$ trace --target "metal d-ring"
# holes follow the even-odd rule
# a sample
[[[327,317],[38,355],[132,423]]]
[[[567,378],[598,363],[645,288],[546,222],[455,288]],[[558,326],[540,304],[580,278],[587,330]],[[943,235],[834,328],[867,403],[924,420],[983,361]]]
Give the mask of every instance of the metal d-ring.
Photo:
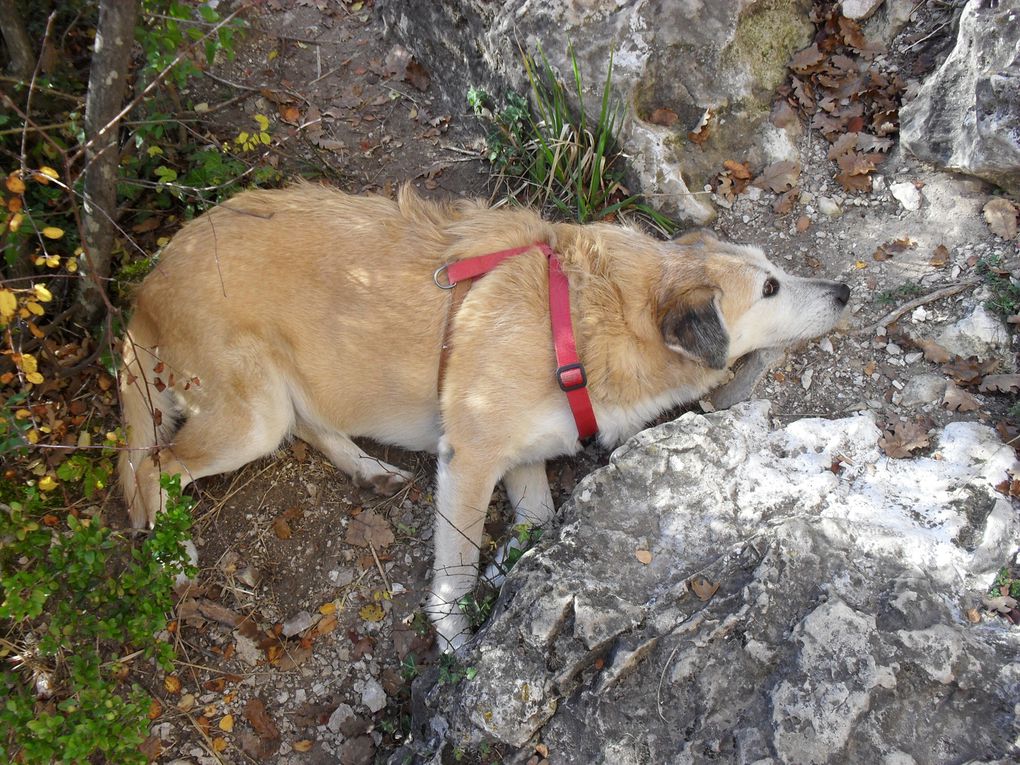
[[[441,283],[439,280],[440,274],[447,271],[449,264],[443,264],[434,271],[433,278],[434,282],[439,289],[449,290],[453,289],[456,285],[450,282],[447,275],[446,284]]]

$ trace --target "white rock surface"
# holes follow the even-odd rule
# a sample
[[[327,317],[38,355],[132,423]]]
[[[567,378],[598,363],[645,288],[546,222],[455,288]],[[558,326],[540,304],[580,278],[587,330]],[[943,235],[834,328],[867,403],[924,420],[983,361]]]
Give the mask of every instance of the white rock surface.
[[[844,0],[842,4],[843,15],[850,19],[859,20],[864,20],[871,16],[882,4],[884,0]]]
[[[946,328],[937,338],[937,342],[949,352],[965,357],[974,356],[984,359],[1002,349],[1010,347],[1010,334],[1000,320],[992,314],[982,305],[978,305],[972,313]]]
[[[913,182],[898,182],[890,184],[889,188],[891,193],[907,211],[915,211],[919,209],[921,205],[921,194]]]

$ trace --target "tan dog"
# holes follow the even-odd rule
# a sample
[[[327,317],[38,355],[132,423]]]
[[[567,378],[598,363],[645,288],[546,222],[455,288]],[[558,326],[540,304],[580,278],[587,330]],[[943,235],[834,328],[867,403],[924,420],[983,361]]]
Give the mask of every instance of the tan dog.
[[[179,473],[183,482],[239,468],[294,435],[315,446],[361,485],[392,493],[410,476],[367,454],[350,439],[360,437],[438,454],[434,577],[428,608],[446,649],[466,640],[466,621],[456,604],[475,585],[484,518],[495,482],[502,479],[520,522],[546,523],[554,511],[543,462],[580,449],[575,422],[556,380],[549,318],[547,260],[538,251],[513,258],[476,282],[453,319],[450,356],[441,397],[437,391],[437,370],[450,296],[432,282],[436,267],[456,259],[544,241],[555,247],[569,280],[575,335],[604,445],[629,437],[666,408],[698,399],[727,380],[729,364],[755,349],[783,346],[830,331],[843,312],[850,293],[846,285],[786,275],[754,248],[726,244],[700,232],[670,244],[620,226],[553,224],[524,209],[491,209],[478,201],[442,205],[424,201],[406,187],[397,202],[302,184],[286,190],[242,193],[182,228],[140,288],[126,343],[122,392],[129,447],[121,457],[120,472],[134,525],[151,524],[162,503],[158,472]]]

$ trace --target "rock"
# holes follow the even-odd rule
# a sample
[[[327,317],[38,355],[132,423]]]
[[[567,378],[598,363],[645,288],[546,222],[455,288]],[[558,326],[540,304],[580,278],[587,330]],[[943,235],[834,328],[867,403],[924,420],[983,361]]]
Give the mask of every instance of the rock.
[[[828,197],[819,197],[817,201],[819,209],[824,215],[834,218],[838,217],[842,214],[842,210],[838,204],[835,201]]]
[[[1020,192],[1020,82],[1020,0],[968,0],[960,18],[956,44],[946,61],[923,83],[915,97],[900,108],[900,143],[921,159],[950,170],[984,178],[1015,194]]]
[[[946,386],[946,379],[943,375],[935,374],[922,374],[908,381],[904,387],[900,400],[901,406],[912,407],[928,404],[936,404],[941,402]]]
[[[882,5],[883,0],[843,0],[842,5],[842,12],[845,17],[860,21],[867,19]]]
[[[718,173],[723,161],[736,157],[757,167],[798,156],[795,142],[800,122],[778,129],[769,120],[775,90],[786,78],[790,55],[811,43],[810,0],[770,0],[766,2],[684,2],[664,4],[661,0],[535,3],[530,0],[451,0],[440,4],[429,0],[381,0],[377,4],[389,32],[411,50],[432,76],[438,93],[447,95],[452,109],[463,112],[467,88],[479,85],[498,98],[508,89],[529,90],[518,48],[521,44],[532,54],[541,49],[554,68],[569,80],[571,69],[567,48],[571,42],[585,83],[584,98],[589,115],[598,116],[607,66],[613,52],[613,90],[622,105],[620,138],[641,189],[666,211],[704,224],[715,212],[698,191]]]
[[[896,198],[907,211],[915,211],[919,209],[921,204],[921,193],[912,182],[899,182],[890,184],[889,189],[894,198]]]
[[[539,734],[559,764],[749,762],[800,763],[884,762],[889,752],[910,752],[918,763],[957,763],[979,753],[982,761],[1012,756],[1020,718],[1015,702],[1020,688],[1020,632],[996,618],[974,627],[960,603],[976,604],[1017,544],[1020,520],[1007,499],[992,489],[1017,462],[991,428],[970,422],[951,423],[932,441],[936,456],[892,461],[878,449],[881,432],[869,414],[837,420],[806,419],[771,431],[767,402],[754,401],[705,416],[692,413],[637,435],[614,452],[608,465],[585,478],[561,511],[562,527],[522,558],[506,580],[491,621],[457,659],[477,673],[456,688],[435,684],[416,707],[415,730],[440,732],[450,747],[490,741],[521,748]],[[647,564],[636,556],[638,550],[652,553]]]
[[[233,635],[235,644],[236,655],[246,664],[254,667],[261,661],[265,659],[265,655],[254,641],[237,631],[234,631]]]
[[[327,728],[334,733],[340,733],[343,725],[345,721],[354,716],[354,711],[349,704],[340,703],[330,716],[327,722]]]
[[[373,713],[377,712],[385,708],[387,701],[387,696],[381,684],[375,678],[369,678],[365,681],[362,693],[362,703]]]
[[[946,328],[935,341],[950,353],[965,357],[976,356],[985,360],[1001,349],[1009,347],[1010,339],[1009,333],[1000,320],[988,312],[983,305],[978,305],[971,314]]]
[[[309,612],[302,610],[295,614],[283,623],[282,628],[282,634],[286,637],[292,637],[304,631],[310,627],[315,623],[315,619]]]

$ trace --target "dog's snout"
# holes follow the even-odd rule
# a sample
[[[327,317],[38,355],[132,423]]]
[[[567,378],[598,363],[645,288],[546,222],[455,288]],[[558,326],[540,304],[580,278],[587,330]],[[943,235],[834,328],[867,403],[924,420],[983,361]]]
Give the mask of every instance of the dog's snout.
[[[850,297],[851,291],[848,285],[844,283],[838,283],[834,288],[833,292],[836,302],[842,307],[848,304]]]

